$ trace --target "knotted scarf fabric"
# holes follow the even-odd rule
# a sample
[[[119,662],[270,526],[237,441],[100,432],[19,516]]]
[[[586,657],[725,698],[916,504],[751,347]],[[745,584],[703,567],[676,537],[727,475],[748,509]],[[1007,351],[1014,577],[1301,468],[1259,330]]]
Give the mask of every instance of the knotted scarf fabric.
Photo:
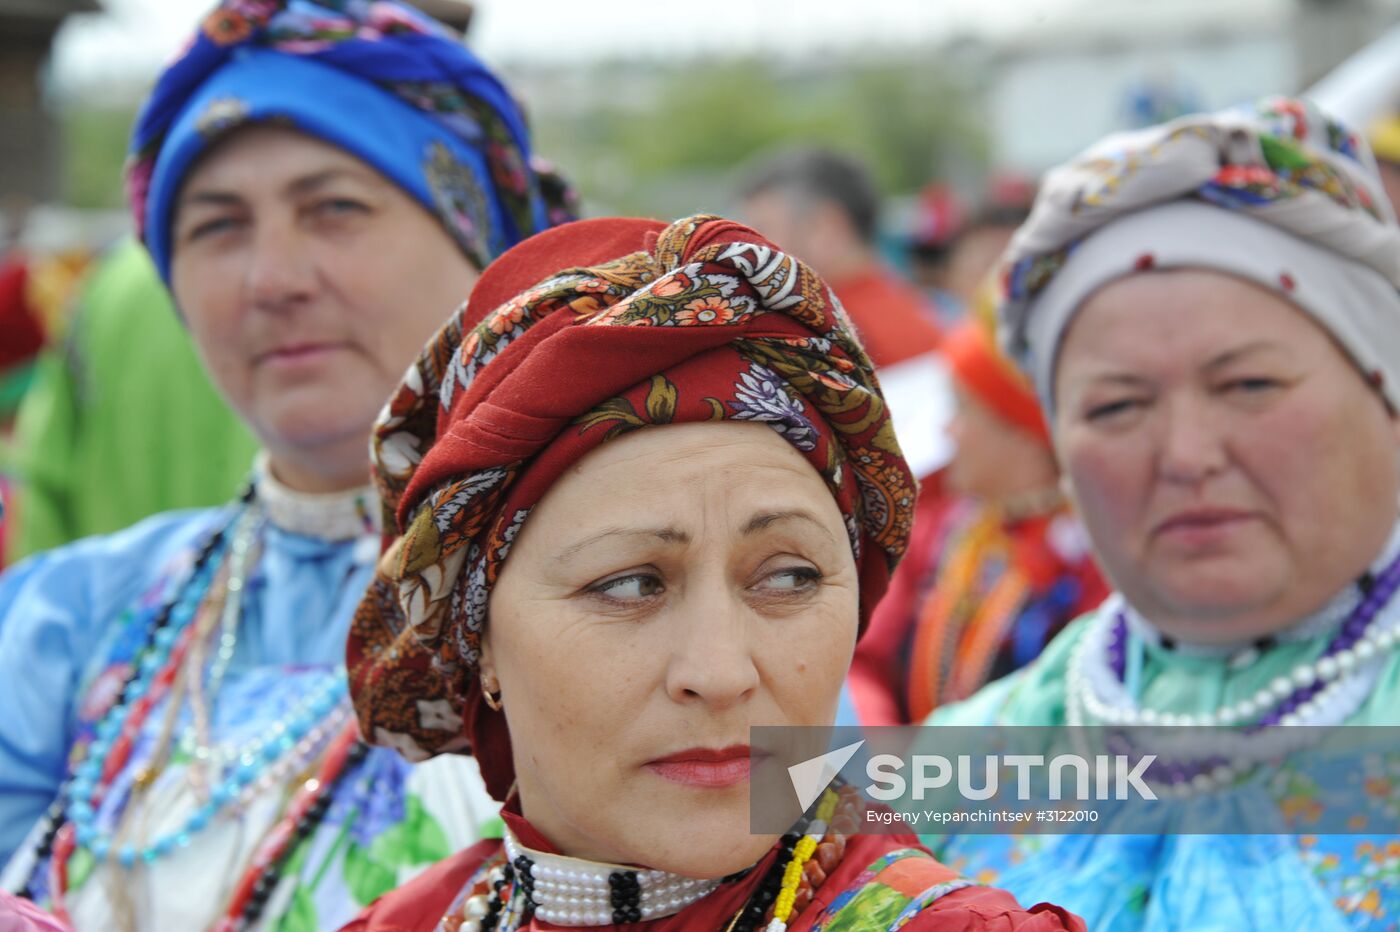
[[[1253,106],[1189,116],[1155,127],[1111,136],[1046,175],[1029,219],[1019,228],[1004,258],[1004,295],[999,309],[1003,344],[1032,378],[1044,408],[1053,415],[1053,375],[1059,344],[1077,309],[1095,290],[1115,279],[1142,272],[1182,268],[1210,268],[1243,278],[1287,298],[1329,331],[1396,410],[1400,410],[1400,232],[1372,156],[1363,138],[1305,101],[1277,97]]]
[[[135,126],[127,170],[128,195],[138,228],[164,279],[169,282],[172,213],[185,176],[210,145],[237,126],[260,121],[292,127],[336,145],[369,164],[432,212],[479,270],[512,245],[566,217],[557,216],[569,189],[535,167],[524,117],[505,85],[446,26],[395,0],[225,0],[208,15],[184,52],[162,73]]]
[[[629,431],[677,423],[734,420],[766,424],[801,452],[824,479],[843,515],[860,575],[862,620],[869,616],[907,542],[916,488],[899,448],[870,362],[831,292],[812,271],[744,227],[714,217],[694,217],[665,227],[651,220],[596,220],[568,224],[529,240],[497,261],[477,285],[470,302],[430,343],[384,411],[374,434],[373,457],[388,528],[397,528],[354,622],[348,654],[352,691],[365,736],[417,760],[446,750],[477,753],[490,791],[502,799],[513,779],[505,717],[484,708],[476,671],[491,589],[531,509],[570,466],[601,444]]]

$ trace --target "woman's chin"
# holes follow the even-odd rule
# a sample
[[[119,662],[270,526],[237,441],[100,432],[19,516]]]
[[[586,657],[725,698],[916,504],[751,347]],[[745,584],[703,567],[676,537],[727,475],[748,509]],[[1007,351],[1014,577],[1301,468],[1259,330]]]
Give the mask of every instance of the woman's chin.
[[[271,413],[259,422],[260,434],[265,433],[279,441],[279,445],[301,449],[312,449],[335,445],[349,438],[368,437],[373,427],[373,417],[365,418],[362,411],[334,410],[309,405],[297,407],[289,406]]]
[[[1241,586],[1241,580],[1234,580],[1230,584],[1212,585],[1208,581],[1165,588],[1160,597],[1161,609],[1144,613],[1168,636],[1191,643],[1206,644],[1229,644],[1269,635],[1288,625],[1293,619],[1281,616],[1277,604],[1277,589],[1271,590],[1257,585]]]
[[[777,835],[751,835],[746,824],[739,834],[706,829],[698,834],[683,830],[674,836],[675,842],[657,846],[656,855],[648,859],[647,867],[698,879],[719,879],[746,870],[762,859],[779,839]]]

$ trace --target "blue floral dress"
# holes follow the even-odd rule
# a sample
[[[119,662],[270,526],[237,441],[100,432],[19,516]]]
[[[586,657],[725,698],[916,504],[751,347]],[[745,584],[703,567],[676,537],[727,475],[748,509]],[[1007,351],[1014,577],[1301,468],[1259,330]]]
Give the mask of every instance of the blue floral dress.
[[[64,906],[77,929],[190,930],[216,927],[269,832],[285,818],[292,795],[314,775],[319,753],[351,721],[341,665],[349,619],[367,583],[377,551],[377,536],[367,530],[350,539],[326,540],[267,522],[261,530],[259,554],[245,584],[236,632],[207,709],[207,743],[191,742],[193,709],[155,704],[132,744],[131,754],[90,819],[89,838],[68,856]],[[0,860],[10,859],[2,880],[7,890],[28,887],[40,903],[51,902],[50,857],[35,855],[44,834],[46,809],[82,759],[149,637],[150,620],[192,577],[197,549],[235,515],[233,507],[158,516],[118,534],[82,541],[19,565],[0,579],[0,718]],[[488,832],[498,809],[486,794],[474,760],[450,755],[415,767],[392,749],[373,748],[335,783],[329,805],[314,831],[293,843],[253,927],[288,931],[338,928],[372,900]],[[242,754],[249,772],[231,785],[239,791],[207,821],[196,816],[220,778],[234,781]],[[308,725],[264,757],[254,754],[297,719]],[[159,770],[144,767],[159,753]],[[167,835],[167,850],[151,853]],[[126,845],[139,855],[122,859]]]

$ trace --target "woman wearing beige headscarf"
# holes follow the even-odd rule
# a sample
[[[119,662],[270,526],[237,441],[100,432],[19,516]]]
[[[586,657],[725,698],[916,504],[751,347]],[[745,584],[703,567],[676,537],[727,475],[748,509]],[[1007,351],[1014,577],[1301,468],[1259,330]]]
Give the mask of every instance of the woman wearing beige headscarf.
[[[1002,337],[1036,384],[1068,486],[1115,592],[1101,609],[1068,627],[1033,665],[932,717],[936,724],[1235,726],[1239,755],[1278,736],[1280,725],[1395,725],[1400,718],[1400,603],[1392,597],[1400,583],[1400,234],[1370,153],[1358,137],[1302,102],[1274,99],[1256,110],[1187,117],[1161,127],[1109,138],[1049,175],[1032,215],[1009,247],[1001,315]],[[1373,836],[1303,834],[1343,807],[1375,825],[1394,794],[1381,757],[1378,769],[1302,787],[1270,764],[1244,773],[1220,766],[1171,768],[1164,789],[1217,806],[1272,804],[1298,835],[1091,835],[1020,838],[967,836],[936,848],[947,862],[1026,896],[1048,889],[1096,929],[1390,928],[1400,904],[1400,844]]]

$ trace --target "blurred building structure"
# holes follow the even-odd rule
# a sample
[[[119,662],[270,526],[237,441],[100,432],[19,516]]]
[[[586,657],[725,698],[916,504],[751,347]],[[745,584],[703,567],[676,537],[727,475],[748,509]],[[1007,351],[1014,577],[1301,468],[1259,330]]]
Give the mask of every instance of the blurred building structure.
[[[1400,19],[1400,6],[1391,0],[1138,0],[1128,3],[1086,0],[1045,23],[1027,22],[1023,28],[962,54],[987,77],[985,103],[998,163],[1038,173],[1107,133],[1142,121],[1134,111],[1145,96],[1178,97],[1184,110],[1220,108],[1271,93],[1299,93]],[[1166,119],[1173,115],[1170,108],[1155,115]]]
[[[937,177],[965,193],[982,189],[990,172],[1006,168],[1033,177],[1110,132],[1197,110],[1223,107],[1275,93],[1298,94],[1400,20],[1399,0],[1068,0],[1047,12],[1035,12],[1046,4],[1023,3],[1026,15],[996,28],[951,30],[940,38],[906,42],[894,34],[883,44],[830,42],[820,55],[797,56],[773,37],[770,49],[750,35],[728,56],[762,64],[771,80],[804,85],[812,97],[829,99],[862,68],[905,67],[912,83],[922,81],[936,65],[965,100],[987,145],[935,145],[925,179]],[[720,53],[700,43],[669,54],[663,24],[655,24],[655,42],[639,44],[637,54],[594,67],[589,61],[514,48],[505,68],[563,163],[562,141],[584,152],[579,179],[591,208],[637,210],[655,203],[654,210],[725,209],[714,197],[724,187],[709,170],[684,170],[654,178],[636,173],[637,147],[629,148],[596,114],[609,113],[638,125],[675,123],[678,97],[666,93],[666,74],[686,75],[689,81],[723,82],[732,69],[715,69]],[[928,87],[920,98],[935,106],[950,87]],[[611,203],[609,194],[634,195],[642,190],[644,203]],[[754,107],[748,95],[734,95],[736,109]],[[888,214],[898,226],[902,204]],[[503,0],[479,0],[483,7]]]
[[[49,200],[59,196],[58,150],[59,134],[57,123],[44,101],[42,78],[53,40],[64,19],[71,13],[99,11],[97,0],[0,0],[0,207],[18,207]]]
[[[971,16],[966,2],[903,7],[893,0],[858,5],[804,1],[801,25],[790,22],[792,2],[744,3],[745,17],[724,30],[695,30],[685,7],[652,6],[646,16],[623,15],[641,0],[600,0],[586,7],[534,0],[459,0],[418,0],[432,14],[472,27],[474,45],[504,71],[530,112],[543,151],[571,172],[590,212],[680,213],[730,208],[718,194],[728,189],[724,172],[774,140],[734,132],[739,120],[795,128],[787,142],[840,144],[855,135],[886,157],[882,179],[888,194],[911,194],[934,176],[965,192],[982,189],[988,171],[1001,167],[1033,176],[1109,132],[1193,108],[1217,108],[1273,92],[1297,93],[1399,21],[1400,0],[998,0]],[[103,0],[108,15],[74,17],[57,47],[52,96],[65,107],[111,113],[134,107],[169,48],[154,49],[153,10],[180,9],[180,20],[213,0]],[[26,155],[0,178],[0,190],[53,191],[57,164],[51,127],[45,144],[34,133],[0,124],[0,156],[14,148]],[[901,99],[880,98],[888,107],[864,106],[865,126],[842,130],[812,111],[812,101],[833,100],[879,69],[901,75]],[[3,67],[24,75],[0,81],[0,105],[26,84],[29,100],[37,100],[36,62],[5,53]],[[92,8],[96,0],[0,0],[0,24],[8,7],[44,11],[50,30],[62,12]],[[717,142],[667,148],[657,142],[685,123],[706,123]],[[708,93],[723,105],[714,112],[692,112],[691,101]],[[947,119],[928,119],[925,110],[948,107]],[[569,55],[550,39],[567,33]]]

